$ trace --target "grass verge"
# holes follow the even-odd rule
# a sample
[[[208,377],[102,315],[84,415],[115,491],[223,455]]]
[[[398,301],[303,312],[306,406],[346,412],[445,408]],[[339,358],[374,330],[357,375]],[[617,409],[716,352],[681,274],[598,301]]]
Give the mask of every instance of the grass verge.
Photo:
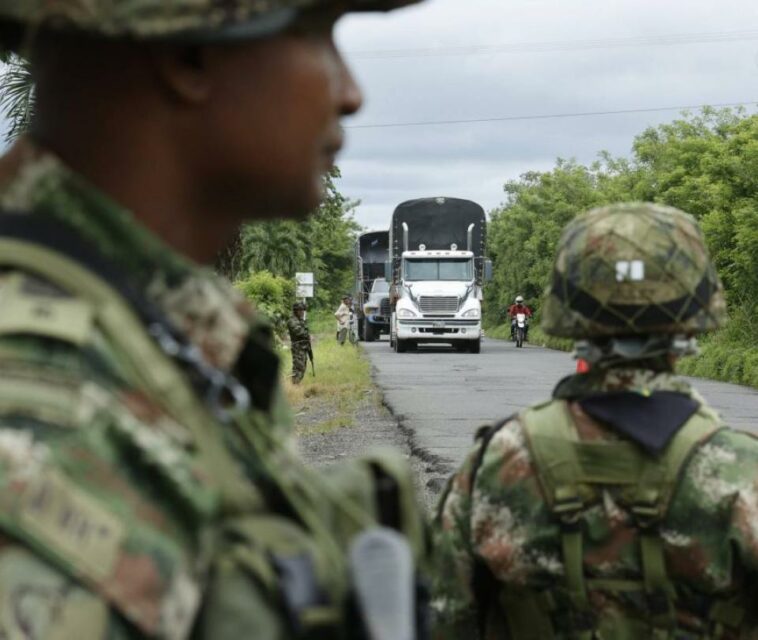
[[[758,388],[758,346],[752,345],[748,346],[725,339],[721,334],[717,333],[700,340],[700,354],[682,359],[678,366],[678,372],[682,374],[740,384]]]
[[[359,347],[347,343],[342,347],[335,341],[335,331],[327,327],[332,324],[317,317],[311,324],[317,329],[313,341],[313,346],[316,374],[314,378],[310,363],[305,376],[299,386],[290,382],[291,364],[291,354],[287,347],[281,352],[285,394],[296,416],[296,434],[301,435],[327,433],[336,429],[352,426],[357,405],[366,394],[374,392],[369,361]]]

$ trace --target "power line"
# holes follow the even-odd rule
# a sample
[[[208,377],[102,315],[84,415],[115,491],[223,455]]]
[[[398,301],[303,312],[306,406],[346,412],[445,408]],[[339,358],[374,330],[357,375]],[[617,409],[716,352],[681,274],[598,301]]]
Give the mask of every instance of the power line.
[[[692,44],[703,44],[754,40],[758,39],[758,29],[737,31],[684,34],[673,34],[657,36],[643,36],[624,38],[613,38],[589,40],[563,41],[525,42],[503,45],[473,45],[453,47],[415,48],[376,50],[358,50],[347,53],[353,59],[375,60],[407,58],[499,54],[562,52],[614,48],[651,46],[670,46]]]
[[[484,118],[480,118],[449,120],[435,120],[408,122],[386,123],[379,123],[360,125],[346,125],[344,129],[363,129],[424,126],[469,124],[476,123],[537,120],[618,115],[672,111],[697,110],[708,108],[722,108],[744,106],[757,104],[758,100],[740,102],[657,107],[585,112],[527,115],[520,115]]]

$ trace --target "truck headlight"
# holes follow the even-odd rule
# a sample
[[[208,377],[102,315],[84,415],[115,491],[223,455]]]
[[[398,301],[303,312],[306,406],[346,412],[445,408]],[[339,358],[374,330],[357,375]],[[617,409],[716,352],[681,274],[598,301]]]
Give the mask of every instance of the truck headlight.
[[[416,317],[416,313],[409,309],[403,308],[397,310],[397,316],[400,318],[409,318]]]
[[[462,317],[467,318],[477,318],[477,320],[480,316],[480,310],[477,308],[473,308],[466,311],[462,314]]]
[[[373,315],[377,313],[378,311],[378,307],[371,307],[367,306],[365,307],[364,308],[364,314],[367,315]]]

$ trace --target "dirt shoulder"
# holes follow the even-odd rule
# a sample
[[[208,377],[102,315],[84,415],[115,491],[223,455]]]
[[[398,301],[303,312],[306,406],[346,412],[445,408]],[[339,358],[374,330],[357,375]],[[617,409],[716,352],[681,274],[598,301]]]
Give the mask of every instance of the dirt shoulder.
[[[347,459],[356,458],[379,446],[391,446],[404,453],[412,466],[417,483],[417,488],[427,509],[431,511],[442,486],[441,480],[434,471],[434,467],[413,454],[413,449],[407,433],[403,431],[395,418],[383,404],[380,392],[375,387],[365,392],[354,408],[352,419],[326,433],[309,433],[310,426],[330,421],[334,409],[326,399],[320,398],[296,416],[296,428],[299,434],[298,443],[301,454],[307,463],[317,466],[327,466]]]

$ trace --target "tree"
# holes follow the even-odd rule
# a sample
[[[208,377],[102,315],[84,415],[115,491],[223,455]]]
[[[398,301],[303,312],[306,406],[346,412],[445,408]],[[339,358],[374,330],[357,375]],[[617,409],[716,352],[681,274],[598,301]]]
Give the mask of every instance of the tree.
[[[12,54],[5,54],[0,56],[0,60],[4,65],[4,69],[0,78],[2,85],[0,92],[0,109],[9,124],[6,133],[6,141],[10,142],[26,131],[30,126],[34,111],[34,85],[29,64],[26,60]]]
[[[274,221],[244,225],[236,242],[222,257],[217,267],[233,280],[246,278],[250,273],[266,270],[277,276],[293,278],[296,271],[314,272],[316,281],[316,304],[329,307],[342,292],[352,287],[353,249],[356,235],[360,227],[353,218],[353,212],[358,203],[347,199],[338,190],[336,182],[341,176],[336,166],[325,178],[325,198],[317,210],[304,221]]]

